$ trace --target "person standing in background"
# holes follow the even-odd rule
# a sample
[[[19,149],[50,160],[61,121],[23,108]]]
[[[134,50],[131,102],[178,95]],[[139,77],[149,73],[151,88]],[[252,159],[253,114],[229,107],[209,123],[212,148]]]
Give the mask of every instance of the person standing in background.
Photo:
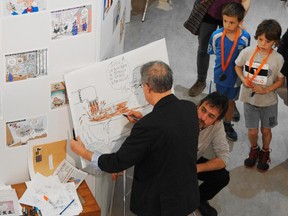
[[[288,106],[288,28],[282,37],[277,51],[283,56],[285,62],[281,70],[282,74],[286,77],[286,81],[285,85],[281,88],[277,89],[278,95],[283,99],[284,103]],[[287,0],[285,1],[284,2],[284,6],[288,13],[288,4]]]
[[[215,54],[216,56],[214,70],[214,83],[215,83],[217,92],[226,96],[229,100],[229,107],[224,118],[224,125],[227,138],[232,141],[237,141],[238,137],[236,132],[232,126],[231,122],[235,106],[235,102],[238,98],[240,89],[241,81],[238,77],[235,71],[235,60],[241,51],[246,47],[250,45],[250,34],[245,30],[240,28],[244,18],[245,10],[243,6],[240,3],[232,2],[226,4],[223,8],[222,12],[223,20],[223,28],[220,28],[212,33],[209,43],[208,48],[208,54]]]
[[[281,71],[284,61],[283,57],[272,48],[279,44],[282,30],[280,24],[275,20],[269,19],[261,22],[258,26],[254,37],[257,41],[257,47],[248,47],[241,51],[235,62],[236,64],[235,69],[243,84],[241,91],[240,99],[244,104],[244,110],[245,124],[248,129],[248,138],[250,142],[250,152],[248,157],[244,162],[245,167],[253,167],[257,162],[257,171],[264,172],[269,169],[270,157],[270,145],[272,138],[272,128],[278,124],[277,120],[278,108],[278,96],[275,90],[283,85],[285,79]],[[261,122],[260,128],[262,135],[262,150],[258,145],[259,122]]]

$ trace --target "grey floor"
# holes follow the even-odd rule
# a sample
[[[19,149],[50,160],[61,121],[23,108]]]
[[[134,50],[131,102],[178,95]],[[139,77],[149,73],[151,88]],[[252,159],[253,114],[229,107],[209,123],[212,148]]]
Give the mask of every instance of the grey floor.
[[[248,169],[243,166],[243,161],[247,156],[249,149],[249,143],[247,137],[247,130],[244,124],[243,114],[240,121],[234,124],[235,129],[238,133],[238,141],[231,144],[231,159],[228,168],[231,175],[231,180],[228,186],[224,189],[215,197],[209,202],[218,210],[218,216],[288,216],[288,140],[287,136],[288,130],[288,116],[287,107],[280,98],[279,101],[278,126],[273,129],[273,136],[271,144],[271,159],[270,170],[265,173],[260,173],[254,168]],[[159,39],[166,38],[169,57],[170,65],[174,72],[174,76],[175,94],[180,98],[191,100],[197,102],[203,95],[194,98],[188,97],[187,91],[196,80],[197,75],[196,68],[197,37],[194,36],[183,27],[183,23],[190,13],[194,0],[172,0],[172,10],[168,11],[159,8],[157,2],[153,3],[148,9],[145,22],[141,22],[141,15],[131,16],[131,22],[127,24],[125,40],[125,51],[129,51]],[[288,15],[280,0],[251,0],[251,7],[245,19],[244,25],[246,29],[253,37],[257,26],[263,19],[272,18],[278,20],[281,25],[284,33],[288,26]],[[114,198],[113,211],[113,216],[119,216],[123,215],[123,180],[121,177],[117,180]],[[126,216],[135,215],[129,211],[129,195],[126,201]],[[214,59],[210,59],[209,78],[211,78]],[[241,114],[243,113],[242,103],[237,100],[237,106]],[[131,180],[127,179],[127,187],[131,186]],[[255,45],[256,41],[252,38],[251,45]]]

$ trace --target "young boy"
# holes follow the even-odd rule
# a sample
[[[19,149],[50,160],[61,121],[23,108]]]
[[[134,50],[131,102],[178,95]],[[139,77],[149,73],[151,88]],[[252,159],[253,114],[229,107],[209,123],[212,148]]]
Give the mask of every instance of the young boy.
[[[243,83],[240,99],[244,104],[244,110],[245,124],[248,129],[248,137],[251,146],[249,156],[244,162],[245,167],[253,167],[257,162],[257,167],[258,171],[263,172],[269,169],[270,156],[270,152],[269,148],[272,137],[271,129],[277,125],[278,100],[276,90],[278,88],[284,83],[284,75],[280,72],[284,62],[283,57],[273,49],[273,46],[277,46],[280,40],[281,34],[281,26],[276,20],[270,19],[261,22],[258,26],[254,37],[257,41],[257,48],[249,47],[243,50],[235,61],[236,65],[235,69],[239,77]],[[261,122],[262,144],[262,150],[258,145],[257,140],[258,142],[259,121]]]
[[[235,71],[235,60],[242,49],[250,45],[250,37],[249,33],[239,27],[242,24],[245,13],[245,8],[239,3],[233,2],[226,4],[223,8],[222,12],[223,22],[223,27],[213,32],[210,38],[208,49],[208,54],[215,54],[216,56],[214,70],[214,82],[216,85],[216,90],[220,93],[224,95],[229,99],[229,103],[228,110],[224,118],[224,125],[227,139],[233,141],[237,141],[237,134],[233,128],[231,122],[234,109],[235,105],[235,102],[238,98],[241,83],[238,79],[238,77]]]

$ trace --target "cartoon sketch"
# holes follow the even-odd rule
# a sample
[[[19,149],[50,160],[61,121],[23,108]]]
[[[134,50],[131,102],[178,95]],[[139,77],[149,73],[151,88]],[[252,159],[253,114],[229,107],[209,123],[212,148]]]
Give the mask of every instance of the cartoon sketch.
[[[47,0],[3,0],[4,10],[4,15],[6,16],[13,15],[13,16],[17,15],[33,13],[43,10],[46,10]]]
[[[6,144],[8,147],[12,147],[24,145],[30,140],[42,138],[47,136],[47,116],[40,116],[42,117],[38,117],[27,119],[17,120],[19,121],[6,122]]]
[[[6,69],[6,82],[11,82],[29,79],[30,78],[38,78],[38,77],[47,75],[47,49],[41,49],[43,50],[38,50],[20,53],[5,55]]]
[[[11,214],[15,215],[15,213],[16,213],[14,208],[15,206],[13,202],[13,200],[8,200],[10,201],[4,201],[2,202],[1,200],[0,205],[0,215],[13,215]]]
[[[104,0],[104,6],[103,15],[103,19],[104,21],[105,17],[108,13],[110,8],[113,4],[113,0]]]
[[[66,37],[76,36],[82,34],[91,32],[92,28],[92,6],[90,5],[86,5],[84,6],[66,9],[65,10],[53,11],[51,13],[51,38],[54,39],[58,39]]]
[[[69,104],[69,102],[66,90],[65,82],[59,82],[51,84],[51,109],[54,109],[62,107]]]
[[[162,46],[164,45],[163,41],[149,46],[141,51],[141,48],[119,56],[99,62],[64,75],[73,123],[77,135],[79,135],[87,148],[92,151],[96,150],[105,153],[114,152],[119,149],[123,142],[129,134],[132,126],[124,115],[131,110],[136,110],[141,111],[144,115],[151,111],[151,107],[145,99],[143,91],[141,87],[140,73],[140,69],[143,64],[150,60],[159,59],[167,62],[168,56],[166,50]]]
[[[121,4],[120,0],[118,0],[116,7],[114,8],[113,15],[113,32],[114,32],[120,20],[120,18]]]

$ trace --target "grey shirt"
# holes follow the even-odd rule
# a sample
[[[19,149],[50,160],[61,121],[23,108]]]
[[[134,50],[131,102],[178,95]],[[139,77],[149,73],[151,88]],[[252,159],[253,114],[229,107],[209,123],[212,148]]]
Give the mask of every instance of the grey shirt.
[[[224,130],[224,126],[222,120],[214,125],[212,125],[200,131],[198,144],[198,148],[197,159],[198,159],[203,156],[207,149],[211,146],[213,152],[217,158],[221,158],[224,162],[227,167],[229,161],[230,155],[230,150],[228,142],[226,138],[226,134]]]

